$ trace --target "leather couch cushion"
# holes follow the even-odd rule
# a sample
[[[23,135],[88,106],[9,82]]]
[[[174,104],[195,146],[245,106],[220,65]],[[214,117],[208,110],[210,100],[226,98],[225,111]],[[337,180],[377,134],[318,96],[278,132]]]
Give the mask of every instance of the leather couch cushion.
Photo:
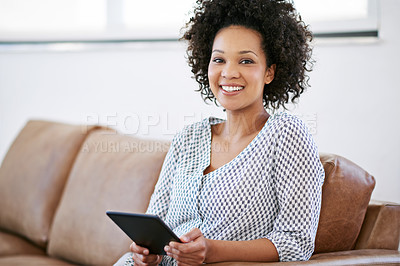
[[[74,160],[86,135],[93,127],[82,127],[44,121],[29,121],[19,134],[11,146],[3,161],[0,171],[0,228],[22,235],[41,247],[45,247],[48,240],[48,234],[51,223],[68,175]]]
[[[311,257],[309,261],[281,262],[234,262],[212,263],[206,265],[231,266],[262,266],[260,265],[269,266],[281,266],[312,265],[329,266],[358,265],[356,266],[365,265],[400,265],[400,252],[396,250],[388,250],[370,249],[368,250],[355,250],[316,254]]]
[[[36,265],[45,266],[72,266],[77,265],[46,256],[30,255],[22,255],[20,256],[14,256],[0,257],[0,266],[11,266],[9,265],[16,266]]]
[[[145,212],[159,175],[163,161],[169,146],[166,142],[143,140],[105,132],[97,131],[90,135],[82,147],[67,183],[61,202],[56,214],[50,236],[48,251],[50,255],[68,260],[80,264],[89,264],[93,265],[114,263],[121,255],[128,251],[131,240],[105,215],[107,210],[141,213]]]
[[[320,158],[325,170],[325,179],[322,191],[322,203],[319,224],[315,244],[315,253],[329,252],[347,250],[353,249],[360,231],[370,198],[375,185],[375,180],[370,174],[352,162],[340,156],[329,154],[320,154]]]
[[[367,211],[361,231],[356,244],[355,249],[389,249],[396,250],[399,248],[400,232],[400,206],[399,204],[384,202],[370,202]]]
[[[29,254],[38,255],[45,255],[45,250],[40,248],[37,246],[18,236],[17,235],[6,232],[0,230],[0,257],[8,256],[13,255]]]
[[[351,250],[345,251],[316,254],[311,257],[309,264],[314,265],[378,265],[400,265],[400,252],[396,250],[372,249],[366,249],[362,250]]]

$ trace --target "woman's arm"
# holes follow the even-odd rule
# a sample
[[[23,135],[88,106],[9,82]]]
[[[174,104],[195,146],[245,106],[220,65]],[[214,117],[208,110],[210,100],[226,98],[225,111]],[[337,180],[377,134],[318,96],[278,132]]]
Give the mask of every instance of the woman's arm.
[[[233,261],[261,261],[266,262],[279,261],[279,256],[277,251],[275,247],[271,241],[267,239],[255,239],[257,240],[241,241],[234,241],[212,240],[207,240],[209,248],[209,253],[207,257],[205,262]]]
[[[163,164],[160,176],[156,185],[153,193],[146,213],[157,215],[164,220],[168,211],[170,200],[170,195],[172,188],[173,177],[175,172],[178,159],[179,133],[174,138],[172,142]],[[162,259],[161,255],[150,254],[148,249],[137,245],[133,242],[130,247],[132,254],[132,259],[135,263],[135,265],[158,265]]]
[[[158,181],[156,185],[153,193],[150,200],[146,213],[156,215],[164,220],[167,214],[170,202],[170,194],[172,189],[173,177],[176,171],[179,154],[179,142],[180,134],[178,133],[174,138],[171,144],[163,164]]]
[[[278,131],[275,151],[274,166],[275,170],[274,177],[274,185],[279,205],[279,212],[275,219],[272,231],[262,237],[270,239],[275,246],[279,254],[280,261],[291,261],[308,260],[311,256],[314,250],[314,245],[317,229],[321,204],[322,186],[324,178],[324,173],[322,165],[319,159],[318,151],[314,141],[308,131],[304,123],[300,120],[294,117],[288,117],[284,124]]]
[[[180,238],[184,243],[171,242],[165,249],[167,255],[175,259],[178,263],[178,265],[198,265],[204,262],[208,263],[226,261],[278,261],[279,257],[276,249],[272,242],[267,239],[261,239],[246,241],[229,241],[205,239],[200,230],[196,228]]]

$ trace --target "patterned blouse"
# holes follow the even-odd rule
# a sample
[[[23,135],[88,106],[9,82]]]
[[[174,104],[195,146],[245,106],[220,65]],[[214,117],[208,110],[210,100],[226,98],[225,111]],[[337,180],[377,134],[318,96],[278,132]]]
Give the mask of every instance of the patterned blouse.
[[[244,150],[232,160],[214,171],[204,175],[204,170],[210,165],[211,137],[211,126],[223,122],[223,120],[211,117],[186,127],[174,137],[169,151],[164,162],[160,176],[146,213],[156,214],[166,222],[177,235],[181,236],[195,228],[199,228],[205,237],[210,239],[238,241],[267,238],[275,245],[281,261],[308,260],[313,253],[315,237],[318,225],[321,201],[321,190],[324,179],[324,171],[319,159],[317,148],[304,123],[296,117],[285,113],[280,113],[271,116],[258,134]],[[164,256],[163,264],[170,265],[174,263],[170,257]]]

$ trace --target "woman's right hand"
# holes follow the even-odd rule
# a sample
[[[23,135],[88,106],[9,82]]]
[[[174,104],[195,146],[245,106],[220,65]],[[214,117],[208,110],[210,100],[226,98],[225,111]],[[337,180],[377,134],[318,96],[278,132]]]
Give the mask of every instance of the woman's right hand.
[[[133,260],[135,263],[135,265],[144,266],[148,266],[157,265],[161,262],[162,258],[162,256],[161,255],[149,254],[149,250],[146,248],[136,245],[134,241],[130,246],[130,249],[133,254],[132,256]]]

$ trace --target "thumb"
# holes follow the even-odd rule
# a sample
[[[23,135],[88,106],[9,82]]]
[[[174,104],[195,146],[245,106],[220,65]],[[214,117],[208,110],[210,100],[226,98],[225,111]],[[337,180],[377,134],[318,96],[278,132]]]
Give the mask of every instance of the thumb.
[[[200,229],[196,228],[194,228],[189,232],[181,237],[181,241],[185,243],[193,241],[198,238],[202,236]]]

